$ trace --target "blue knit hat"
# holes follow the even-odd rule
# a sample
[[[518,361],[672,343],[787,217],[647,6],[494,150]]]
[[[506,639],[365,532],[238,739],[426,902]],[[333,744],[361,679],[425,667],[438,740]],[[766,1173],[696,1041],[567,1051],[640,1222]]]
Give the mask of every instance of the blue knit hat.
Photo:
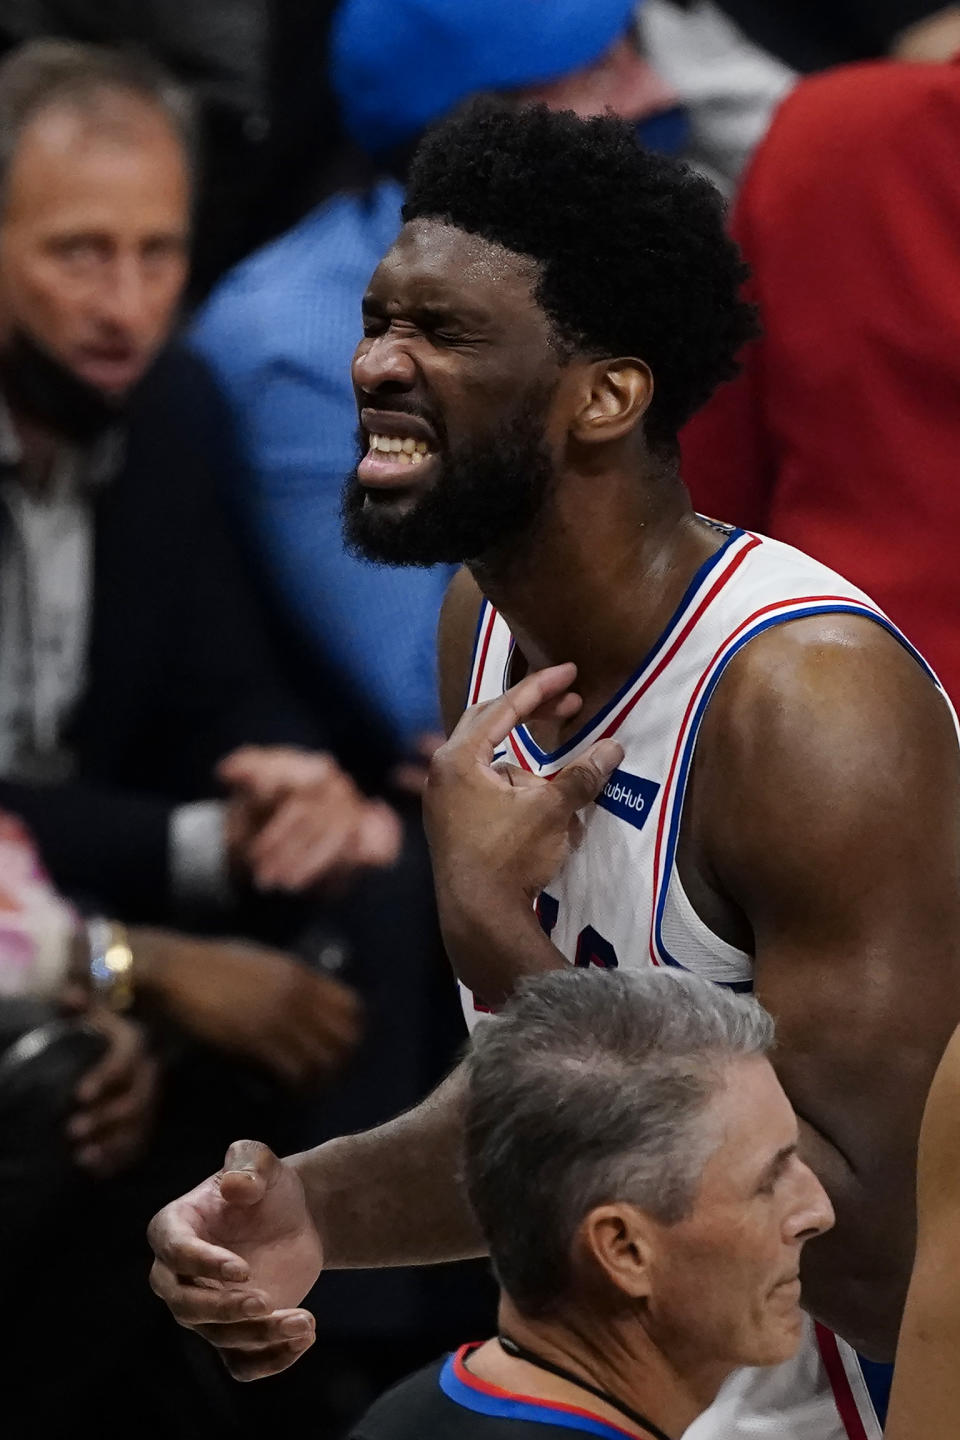
[[[347,131],[370,155],[382,154],[418,137],[423,129],[473,93],[545,83],[584,67],[600,57],[628,28],[638,0],[344,0],[335,16],[331,34],[331,76]]]

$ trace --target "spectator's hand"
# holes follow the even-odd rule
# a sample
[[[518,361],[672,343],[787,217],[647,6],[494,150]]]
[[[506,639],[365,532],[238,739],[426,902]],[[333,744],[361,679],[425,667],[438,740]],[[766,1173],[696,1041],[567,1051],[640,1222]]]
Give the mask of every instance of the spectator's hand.
[[[279,952],[237,942],[200,940],[160,931],[136,930],[131,932],[136,986],[182,1029],[212,1047],[261,1064],[290,1085],[305,1086],[328,1077],[350,1056],[361,1035],[360,1003],[354,991],[334,978],[316,974],[304,965]]]
[[[230,1373],[240,1380],[250,1380],[283,1371],[311,1346],[315,1337],[314,1317],[298,1306],[315,1282],[322,1265],[322,1244],[305,1202],[302,1184],[295,1170],[258,1142],[238,1141],[229,1148],[223,1170],[162,1210],[151,1223],[148,1236],[156,1257],[149,1277],[155,1293],[166,1302],[180,1324],[197,1332],[219,1349]]]
[[[287,747],[244,747],[235,751],[218,765],[217,776],[232,791],[228,803],[227,837],[232,863],[260,888],[296,891],[348,879],[361,869],[387,867],[396,861],[402,845],[401,821],[384,802],[366,798],[331,756]]]
[[[429,732],[419,736],[416,741],[413,754],[396,766],[391,773],[390,782],[394,789],[421,798],[426,786],[430,762],[436,752],[445,742],[445,736],[440,732]]]
[[[86,1023],[99,1030],[108,1040],[108,1050],[84,1076],[76,1089],[77,1108],[66,1128],[74,1147],[78,1165],[105,1179],[130,1166],[141,1155],[150,1134],[159,1089],[159,1066],[149,1051],[145,1031],[137,1022],[96,1006],[86,1012]]]

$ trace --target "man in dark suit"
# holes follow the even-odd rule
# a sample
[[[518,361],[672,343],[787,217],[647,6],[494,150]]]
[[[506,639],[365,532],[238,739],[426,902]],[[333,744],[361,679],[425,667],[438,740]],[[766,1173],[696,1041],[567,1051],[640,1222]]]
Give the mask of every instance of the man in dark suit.
[[[168,919],[235,898],[245,882],[297,892],[329,877],[391,863],[399,853],[400,825],[386,805],[364,798],[331,757],[278,747],[315,750],[321,738],[315,716],[299,706],[278,672],[262,616],[228,526],[220,492],[237,474],[229,420],[201,363],[168,344],[186,277],[191,195],[189,114],[182,93],[145,63],[91,48],[41,41],[10,58],[0,73],[0,134],[6,138],[0,257],[0,803],[29,820],[59,886],[136,921]]]
[[[265,1124],[250,1108],[262,1102],[289,1149],[384,1119],[397,1103],[413,1103],[441,1073],[460,1034],[434,921],[429,869],[414,819],[401,857],[401,822],[388,803],[367,797],[321,743],[321,727],[356,726],[356,712],[299,704],[285,680],[224,499],[237,474],[230,425],[204,365],[169,343],[186,277],[191,200],[189,119],[180,92],[143,62],[84,46],[38,41],[0,65],[0,806],[26,818],[59,890],[130,926],[118,952],[131,961],[135,1000],[148,1021],[155,1011],[216,1052],[167,1069],[158,1141],[123,1193],[92,1188],[62,1212],[56,1252],[71,1255],[71,1292],[34,1268],[19,1319],[26,1337],[49,1302],[73,1318],[77,1339],[69,1353],[11,1364],[35,1414],[14,1410],[17,1434],[62,1434],[79,1393],[102,1397],[101,1426],[120,1434],[124,1405],[133,1406],[139,1436],[238,1433],[257,1406],[226,1397],[221,1429],[210,1397],[195,1433],[181,1407],[189,1386],[168,1345],[160,1361],[147,1336],[162,1318],[143,1290],[142,1232],[149,1214],[177,1184],[169,1169],[197,1171],[228,1134]],[[364,1396],[400,1339],[410,1347],[463,1303],[443,1296],[442,1284],[399,1276],[351,1280],[328,1293],[337,1358],[318,1345],[315,1391]],[[263,1069],[295,1084],[338,1068],[356,1036],[356,1012],[344,987],[276,952],[217,940],[192,941],[151,927],[197,921],[208,932],[279,934],[281,901],[302,901],[314,952],[347,955],[341,974],[364,999],[366,1039],[323,1110],[294,1106],[261,1082]],[[280,1424],[295,1396],[285,1386],[270,1395],[271,1423]],[[261,1065],[243,1088],[223,1052]],[[87,1242],[98,1227],[110,1232],[110,1253]],[[122,1324],[108,1323],[118,1295]],[[197,1103],[214,1122],[198,1124]]]

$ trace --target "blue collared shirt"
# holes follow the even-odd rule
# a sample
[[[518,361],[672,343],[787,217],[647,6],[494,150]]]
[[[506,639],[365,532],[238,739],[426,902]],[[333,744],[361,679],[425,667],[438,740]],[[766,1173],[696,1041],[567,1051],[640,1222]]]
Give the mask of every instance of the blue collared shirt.
[[[440,728],[436,689],[435,634],[440,606],[452,569],[395,569],[365,564],[344,552],[339,512],[343,479],[356,463],[356,409],[350,379],[350,362],[361,331],[360,304],[370,276],[399,231],[402,190],[394,181],[383,181],[361,194],[344,194],[327,201],[286,234],[238,266],[220,284],[194,322],[192,341],[213,367],[235,413],[250,466],[238,502],[259,545],[269,580],[295,621],[321,655],[336,666],[389,726],[400,748],[407,748],[418,734]]]

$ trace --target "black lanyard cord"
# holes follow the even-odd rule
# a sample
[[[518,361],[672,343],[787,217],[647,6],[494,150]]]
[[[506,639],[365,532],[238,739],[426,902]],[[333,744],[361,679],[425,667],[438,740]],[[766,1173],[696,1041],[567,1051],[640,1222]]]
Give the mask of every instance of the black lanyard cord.
[[[598,1399],[617,1410],[632,1422],[647,1431],[653,1440],[670,1440],[669,1436],[641,1413],[632,1409],[609,1393],[595,1386],[566,1369],[521,1346],[507,1334],[500,1333],[497,1338],[502,1349],[510,1356],[522,1360],[554,1375],[593,1395]]]

